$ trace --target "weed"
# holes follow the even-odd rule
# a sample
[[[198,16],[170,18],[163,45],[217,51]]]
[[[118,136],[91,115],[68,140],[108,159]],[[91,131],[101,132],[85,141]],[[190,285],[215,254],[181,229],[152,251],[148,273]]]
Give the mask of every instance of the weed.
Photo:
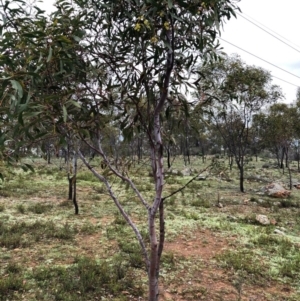
[[[210,208],[211,206],[210,202],[208,201],[210,200],[197,199],[195,201],[194,199],[191,203],[191,206],[198,207]]]
[[[285,257],[288,253],[294,250],[294,245],[287,239],[283,237],[279,237],[274,235],[262,234],[253,241],[255,244],[260,246],[261,247],[267,247],[271,252],[275,252],[281,256]]]
[[[293,279],[294,280],[299,279],[300,261],[300,255],[298,253],[294,255],[294,256],[286,260],[281,266],[279,272],[279,274],[283,276],[284,277],[288,277]]]
[[[22,204],[18,204],[16,207],[17,211],[22,214],[26,213],[25,212],[25,206]]]
[[[15,274],[17,274],[21,272],[22,270],[21,266],[18,264],[14,262],[9,262],[9,263],[6,268],[6,273]]]
[[[294,201],[290,199],[285,199],[281,201],[281,207],[286,208],[294,207],[295,208],[299,208],[300,206],[298,202],[296,201]]]
[[[123,226],[127,224],[126,220],[125,219],[120,213],[116,213],[115,215],[115,219],[113,223],[117,225],[123,225]]]
[[[173,269],[175,267],[176,261],[175,256],[173,252],[166,252],[162,254],[161,261],[164,267],[169,267],[167,268]]]
[[[45,267],[34,270],[32,277],[37,281],[38,285],[43,291],[45,297],[41,296],[41,300],[49,300],[49,298],[55,300],[74,300],[79,301],[88,300],[92,300],[100,295],[103,297],[113,297],[120,296],[124,290],[129,291],[133,295],[138,295],[143,293],[136,280],[128,267],[124,266],[120,260],[114,260],[111,264],[105,261],[99,262],[87,257],[80,258],[76,258],[74,264],[68,267]]]
[[[266,271],[266,267],[257,257],[252,251],[248,250],[241,250],[235,251],[231,250],[227,250],[216,257],[216,259],[220,262],[223,267],[233,269],[237,272],[242,273],[240,272],[246,272],[249,280],[250,280],[249,274],[255,282],[260,280]]]
[[[1,247],[5,247],[11,249],[17,248],[20,247],[25,247],[26,245],[26,244],[22,239],[22,235],[19,233],[15,233],[7,234],[9,233],[5,233],[0,236],[0,245]]]
[[[52,222],[40,222],[38,221],[32,224],[28,224],[24,222],[11,225],[4,225],[4,223],[0,223],[0,246],[10,248],[25,247],[30,246],[33,242],[37,242],[44,239],[48,239],[55,238],[67,240],[73,239],[75,234],[78,233],[76,229],[67,224],[62,227],[57,226]]]
[[[35,204],[33,204],[27,207],[28,211],[29,211],[36,214],[41,214],[45,213],[49,211],[53,208],[53,206],[49,204],[45,204],[37,203]]]
[[[122,240],[119,240],[118,243],[120,250],[128,255],[128,259],[130,266],[137,268],[142,268],[144,267],[144,263],[141,251],[140,245],[136,242],[130,242]]]
[[[68,240],[73,239],[75,234],[77,233],[77,229],[74,229],[76,228],[70,226],[70,225],[66,223],[63,227],[56,228],[56,231],[52,234],[54,238],[62,239],[64,240]],[[50,236],[52,235],[48,232],[47,234]]]
[[[99,182],[99,178],[98,180],[90,171],[82,171],[78,173],[76,179],[77,177],[77,181],[95,182]]]
[[[15,291],[23,291],[25,288],[22,277],[19,275],[12,274],[8,274],[0,278],[0,300],[2,301],[10,300],[9,297],[13,297],[12,296]]]
[[[97,230],[97,226],[95,226],[92,224],[88,222],[84,224],[83,224],[80,229],[80,232],[85,234],[89,234],[90,235],[96,232]]]
[[[71,200],[65,200],[61,202],[60,202],[59,206],[62,207],[69,207],[69,208],[73,207],[73,204]]]

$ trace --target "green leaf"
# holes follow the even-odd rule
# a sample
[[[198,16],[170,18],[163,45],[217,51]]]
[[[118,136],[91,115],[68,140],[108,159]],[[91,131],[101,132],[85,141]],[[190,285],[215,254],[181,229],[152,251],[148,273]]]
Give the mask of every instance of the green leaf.
[[[173,0],[168,0],[168,7],[171,9],[173,6]]]
[[[67,120],[67,110],[64,104],[63,107],[63,119],[65,123]]]
[[[51,60],[53,51],[52,47],[50,45],[49,52],[47,59],[47,63],[48,62]]]
[[[23,96],[23,90],[22,86],[18,81],[14,80],[10,80],[11,83],[13,88],[14,89],[16,90],[19,96],[19,98],[22,98]]]

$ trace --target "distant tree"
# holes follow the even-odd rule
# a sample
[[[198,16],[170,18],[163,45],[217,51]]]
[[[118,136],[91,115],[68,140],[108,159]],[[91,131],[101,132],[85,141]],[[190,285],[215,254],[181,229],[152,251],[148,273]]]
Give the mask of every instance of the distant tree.
[[[203,66],[201,70],[205,77],[205,83],[203,92],[208,101],[212,101],[211,114],[211,120],[221,135],[230,156],[234,157],[240,173],[240,191],[244,193],[244,166],[246,163],[245,157],[249,149],[253,132],[252,124],[254,115],[258,113],[263,106],[276,102],[281,96],[281,92],[277,86],[271,86],[271,77],[268,72],[260,68],[253,66],[249,66],[242,62],[239,57],[230,57],[214,63],[214,65]]]

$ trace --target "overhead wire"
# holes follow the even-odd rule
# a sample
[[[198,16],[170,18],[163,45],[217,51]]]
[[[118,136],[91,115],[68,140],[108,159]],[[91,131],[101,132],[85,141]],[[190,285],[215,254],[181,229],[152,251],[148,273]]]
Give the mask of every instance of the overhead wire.
[[[275,78],[286,83],[296,87],[300,88],[300,85],[297,85],[287,81],[278,77],[271,74],[271,77]]]
[[[267,26],[258,21],[252,17],[243,12],[243,14],[241,14],[237,12],[237,14],[243,17],[244,17],[244,14],[247,18],[252,19],[253,24],[254,23],[257,23],[261,25],[261,26],[266,28],[268,30],[272,32],[276,35],[280,37],[300,49],[300,46],[295,43],[292,41],[291,41],[285,37],[278,33],[273,30]]]
[[[252,24],[265,32],[278,40],[286,45],[299,53],[300,53],[300,50],[297,49],[284,41],[273,34],[266,30],[260,26],[256,24],[241,14],[238,13],[239,17],[240,16]]]
[[[220,37],[219,38],[220,40],[229,44],[241,50],[258,59],[274,67],[291,75],[298,78],[299,80],[300,78],[300,76],[298,76],[278,66],[258,56],[238,46],[232,43],[227,41]]]

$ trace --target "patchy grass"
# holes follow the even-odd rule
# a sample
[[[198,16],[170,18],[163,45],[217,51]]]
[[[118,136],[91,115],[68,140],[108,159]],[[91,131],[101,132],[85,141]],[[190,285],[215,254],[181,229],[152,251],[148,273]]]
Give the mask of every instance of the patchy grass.
[[[67,172],[56,161],[49,165],[37,159],[34,163],[35,173],[18,170],[5,171],[6,179],[0,186],[0,300],[98,300],[146,300],[147,282],[145,267],[140,248],[133,233],[110,199],[104,186],[88,171],[81,166],[77,178],[77,194],[80,214],[75,217],[72,201],[67,200],[68,192]],[[285,200],[273,199],[261,194],[261,189],[267,182],[278,181],[288,184],[288,177],[269,162],[260,160],[256,162],[252,161],[246,171],[245,194],[238,192],[238,170],[226,170],[226,177],[222,178],[217,172],[207,172],[205,180],[193,182],[183,191],[166,199],[166,245],[162,257],[160,282],[161,286],[161,300],[167,301],[200,300],[242,300],[295,301],[300,299],[300,220],[299,207],[300,191],[292,190],[292,197]],[[139,228],[148,248],[149,240],[147,221],[147,212],[129,186],[119,180],[113,180],[112,185],[121,203]],[[164,196],[170,195],[206,167],[199,158],[193,157],[191,163],[192,175],[183,177],[181,171],[186,168],[181,157],[175,160],[173,167],[179,174],[167,174]],[[130,169],[134,181],[149,203],[153,198],[153,183],[146,166],[138,165]],[[256,214],[266,214],[274,225],[263,226],[256,222]],[[220,158],[221,166],[227,169],[227,158]],[[283,231],[285,235],[274,234],[275,228]],[[270,168],[261,168],[267,162]],[[93,164],[97,167],[97,159]]]

